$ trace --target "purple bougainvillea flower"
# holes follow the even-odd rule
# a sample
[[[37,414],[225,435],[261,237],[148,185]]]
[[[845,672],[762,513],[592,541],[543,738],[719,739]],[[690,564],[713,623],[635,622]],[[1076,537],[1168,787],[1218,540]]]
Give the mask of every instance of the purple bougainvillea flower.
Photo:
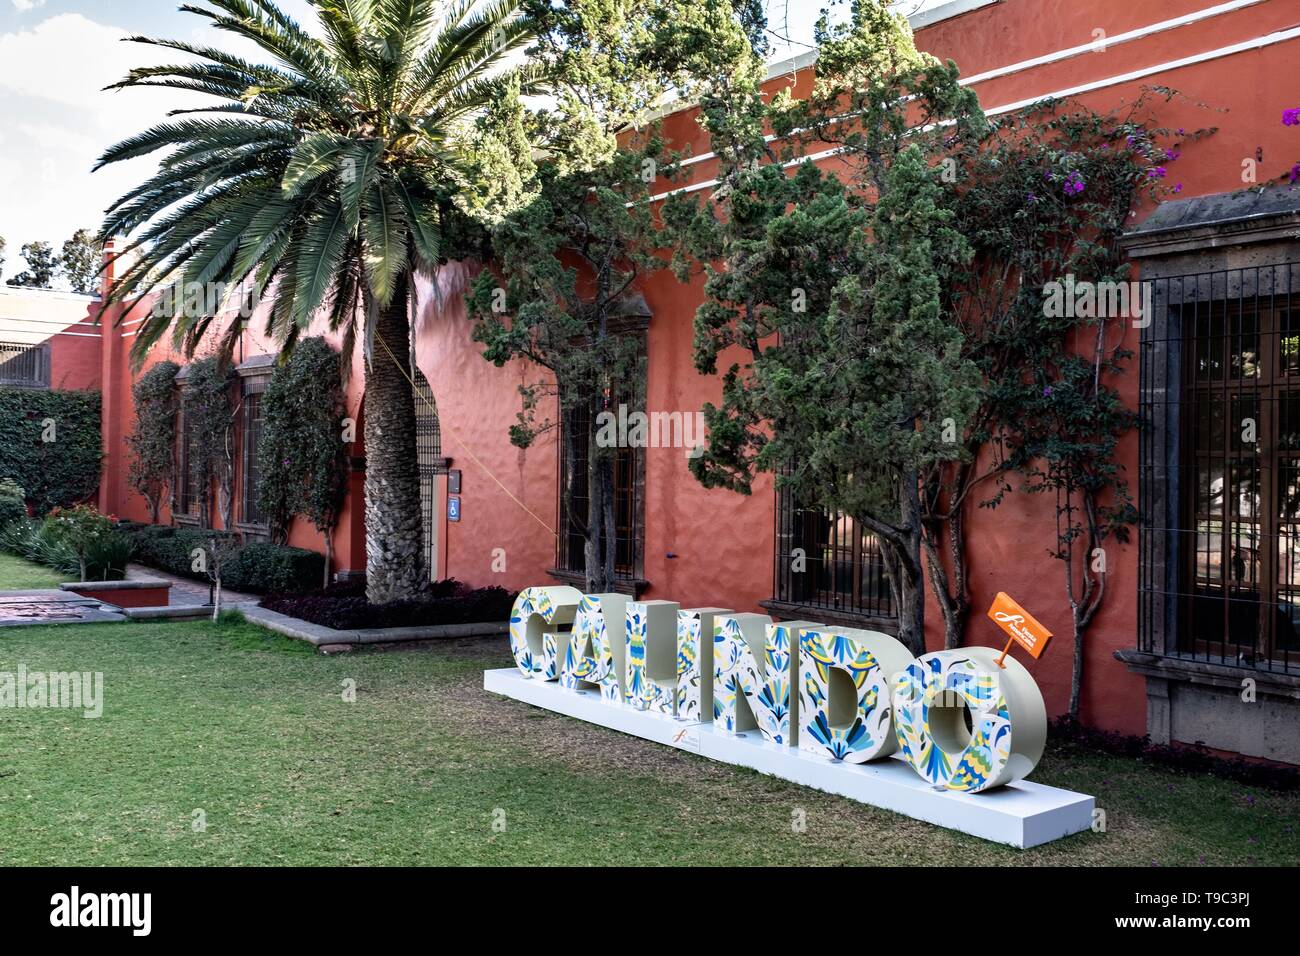
[[[1167,169],[1162,166],[1159,166],[1148,169],[1148,176],[1152,178],[1164,178],[1167,174]]]
[[[1045,386],[1043,390],[1043,395],[1046,397],[1050,397],[1052,394],[1052,388],[1049,386]]]
[[[1300,125],[1300,108],[1292,108],[1284,111],[1282,115],[1282,123],[1286,126],[1295,126]]]
[[[1293,185],[1300,177],[1300,164],[1296,164],[1289,172],[1289,180]]]
[[[1183,184],[1180,182],[1175,185],[1174,189],[1174,193],[1180,193],[1183,189]]]

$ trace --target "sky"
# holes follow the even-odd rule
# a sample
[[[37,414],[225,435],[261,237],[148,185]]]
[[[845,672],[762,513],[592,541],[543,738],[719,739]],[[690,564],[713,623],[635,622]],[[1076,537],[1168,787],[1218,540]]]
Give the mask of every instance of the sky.
[[[114,165],[92,174],[91,167],[106,147],[161,121],[169,109],[195,105],[210,98],[168,90],[102,91],[136,66],[175,60],[176,54],[122,41],[132,35],[162,36],[217,45],[255,60],[256,48],[206,27],[202,18],[178,11],[178,0],[0,0],[0,236],[6,240],[4,279],[21,272],[20,245],[42,239],[58,248],[77,228],[97,228],[106,205],[147,178],[157,163],[148,157]],[[770,24],[794,42],[772,41],[772,59],[781,59],[803,51],[812,40],[812,26],[826,0],[767,0]],[[280,0],[280,7],[311,30],[315,20],[308,0]],[[944,0],[901,0],[906,10],[937,5]]]

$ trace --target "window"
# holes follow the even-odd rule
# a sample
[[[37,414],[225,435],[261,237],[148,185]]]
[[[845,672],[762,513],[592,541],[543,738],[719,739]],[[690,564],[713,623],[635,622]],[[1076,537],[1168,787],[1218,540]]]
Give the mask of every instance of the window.
[[[1288,672],[1300,671],[1300,294],[1300,264],[1221,271],[1154,281],[1155,322],[1143,332],[1141,347],[1142,414],[1147,423],[1142,434],[1140,494],[1141,516],[1140,644],[1143,649],[1220,664]]]
[[[258,454],[263,422],[262,411],[262,393],[245,394],[243,399],[242,486],[242,521],[248,524],[263,525],[265,521],[258,507],[258,493],[260,478],[260,467]]]
[[[48,344],[32,345],[0,343],[0,385],[12,387],[43,388],[50,388],[50,350]]]
[[[811,613],[821,610],[867,621],[886,622],[896,618],[879,543],[875,536],[859,528],[857,522],[846,514],[799,507],[790,488],[777,491],[777,523],[774,598],[773,604],[790,611],[804,607]]]
[[[563,428],[572,431],[575,445],[571,484],[568,478],[567,442],[561,434],[559,462],[560,515],[561,531],[558,540],[557,567],[560,571],[585,574],[585,532],[589,499],[588,468],[590,414],[584,409],[576,409],[564,414]],[[614,466],[614,502],[616,534],[615,574],[621,581],[639,578],[641,528],[638,487],[641,481],[641,449],[617,448]]]
[[[1274,660],[1300,650],[1300,406],[1300,316],[1288,302],[1250,300],[1215,304],[1195,311],[1190,326],[1194,343],[1186,358],[1187,447],[1183,457],[1188,478],[1184,492],[1185,527],[1194,531],[1194,542],[1185,560],[1192,596],[1184,610],[1183,649],[1212,651],[1250,663],[1258,656]]]

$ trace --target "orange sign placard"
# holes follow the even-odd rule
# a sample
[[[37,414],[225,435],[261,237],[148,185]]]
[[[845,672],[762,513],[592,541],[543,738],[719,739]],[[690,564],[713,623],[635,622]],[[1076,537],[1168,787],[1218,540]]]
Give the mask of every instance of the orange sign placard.
[[[988,617],[1000,626],[1011,638],[1002,656],[1005,657],[1013,642],[1020,643],[1036,660],[1040,657],[1053,634],[1009,596],[1004,592],[999,592],[988,612]]]

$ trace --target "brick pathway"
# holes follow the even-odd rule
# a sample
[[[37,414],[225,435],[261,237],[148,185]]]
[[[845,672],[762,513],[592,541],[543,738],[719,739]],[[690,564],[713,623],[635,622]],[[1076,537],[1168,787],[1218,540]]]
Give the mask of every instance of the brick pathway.
[[[209,586],[204,583],[181,577],[156,569],[133,563],[127,566],[127,579],[154,578],[171,582],[170,601],[171,606],[184,606],[207,605],[209,601]],[[249,602],[256,603],[260,600],[259,596],[233,591],[223,587],[222,600],[223,606]]]

